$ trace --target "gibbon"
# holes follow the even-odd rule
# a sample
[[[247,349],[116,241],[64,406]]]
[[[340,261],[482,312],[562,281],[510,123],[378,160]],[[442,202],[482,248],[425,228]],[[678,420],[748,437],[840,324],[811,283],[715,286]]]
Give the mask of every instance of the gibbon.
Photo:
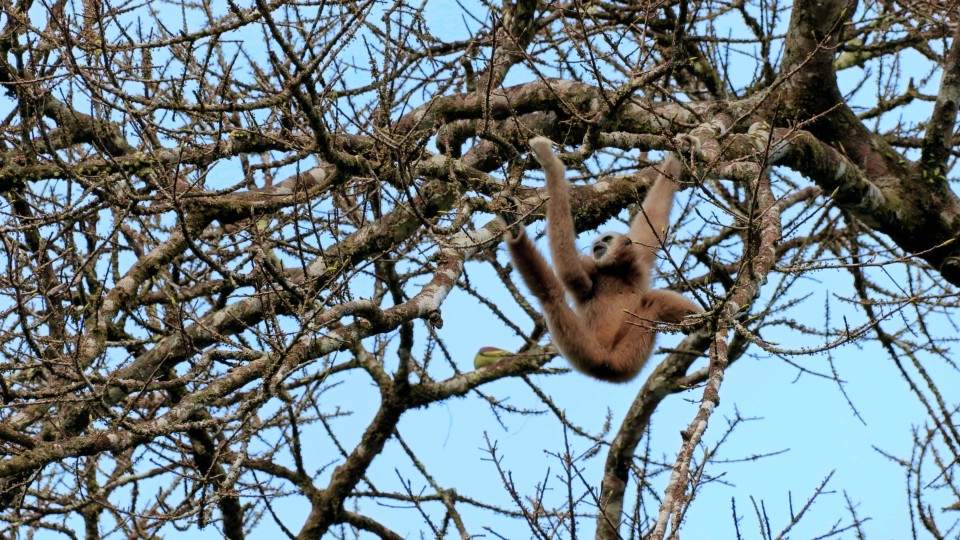
[[[676,292],[668,290],[650,290],[652,272],[658,250],[668,227],[670,213],[682,166],[676,155],[669,154],[660,166],[659,175],[648,193],[627,234],[605,233],[592,243],[589,256],[581,255],[575,247],[575,235],[564,165],[551,150],[551,140],[536,136],[529,143],[546,174],[547,200],[547,236],[556,273],[550,268],[521,225],[512,227],[505,235],[513,264],[530,291],[539,301],[553,342],[559,351],[578,371],[604,381],[627,382],[636,376],[652,353],[656,335],[651,322],[680,323],[686,316],[704,311],[697,304]],[[568,306],[566,292],[572,297],[574,308]],[[503,215],[509,224],[516,222]]]

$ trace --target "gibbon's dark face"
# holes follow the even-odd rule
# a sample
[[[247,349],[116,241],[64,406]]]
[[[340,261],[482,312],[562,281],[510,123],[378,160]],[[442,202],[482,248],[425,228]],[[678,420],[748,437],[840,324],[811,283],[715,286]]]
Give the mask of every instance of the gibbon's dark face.
[[[594,241],[591,250],[591,255],[596,262],[601,266],[610,266],[618,263],[625,251],[627,247],[631,246],[632,242],[626,235],[618,233],[604,233]]]

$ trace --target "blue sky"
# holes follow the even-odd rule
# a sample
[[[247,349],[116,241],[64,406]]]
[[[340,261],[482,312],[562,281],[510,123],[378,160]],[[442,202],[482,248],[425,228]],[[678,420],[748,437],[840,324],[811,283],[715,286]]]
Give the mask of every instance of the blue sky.
[[[759,538],[752,498],[765,507],[775,533],[790,521],[790,507],[797,511],[827,475],[834,474],[826,491],[789,537],[809,538],[826,532],[835,521],[849,522],[844,493],[855,503],[858,515],[871,517],[864,527],[870,538],[907,538],[911,532],[903,470],[876,449],[908,460],[913,447],[912,430],[928,423],[928,416],[888,357],[874,342],[861,341],[830,352],[791,358],[810,371],[829,374],[834,368],[845,383],[844,389],[865,422],[858,419],[834,381],[804,373],[776,357],[754,348],[727,371],[719,405],[703,443],[710,448],[723,436],[728,422],[737,416],[749,419],[728,437],[716,459],[732,462],[712,465],[706,472],[719,480],[703,487],[688,514],[683,532],[687,539],[732,539],[731,499],[735,501],[744,538]],[[516,407],[544,411],[536,415],[496,415],[476,393],[406,414],[398,429],[440,486],[509,508],[513,506],[488,450],[492,443],[521,495],[534,497],[538,486],[546,482],[548,502],[563,501],[563,465],[557,454],[564,451],[565,434],[573,456],[589,453],[593,443],[565,432],[554,416],[522,380],[503,380],[485,386],[481,390]],[[595,433],[609,416],[614,433],[644,379],[663,355],[656,355],[636,381],[622,385],[602,384],[577,373],[531,377],[576,424]],[[444,327],[438,331],[462,371],[471,370],[473,357],[479,347],[491,345],[514,350],[522,345],[487,309],[461,290],[453,290],[443,307]],[[814,328],[825,325],[825,303],[830,301],[832,325],[848,316],[851,327],[864,321],[862,315],[835,297],[852,295],[850,276],[841,270],[823,270],[798,283],[792,294],[810,296],[789,314]],[[321,394],[320,408],[328,413],[341,408],[353,413],[330,421],[342,445],[353,448],[376,409],[379,394],[370,380],[358,373]],[[651,458],[670,467],[680,446],[679,432],[692,419],[703,390],[697,388],[667,398],[655,414],[648,441]],[[395,441],[374,462],[367,475],[382,491],[433,492]],[[531,325],[485,264],[467,263],[468,278],[526,330]],[[470,19],[450,15],[453,2],[433,2],[426,11],[428,27],[437,35],[453,39],[468,39],[474,26]],[[317,482],[321,487],[337,462],[338,451],[327,433],[315,424],[303,433],[309,446],[307,469],[326,469]],[[360,509],[411,538],[425,528],[414,509],[364,501]],[[506,538],[528,538],[524,523],[460,505],[469,530],[479,534],[485,525]],[[920,358],[944,392],[949,407],[957,402],[958,373],[940,359],[920,352]],[[578,491],[599,490],[605,447],[597,455],[576,462],[586,483],[574,482]],[[298,528],[309,509],[299,497],[289,497],[279,508],[292,530]],[[785,348],[821,345],[785,329],[764,334],[764,338]],[[902,272],[872,270],[870,274],[889,290],[902,286]],[[930,319],[932,333],[951,337],[954,332],[941,315]],[[930,104],[918,103],[905,110],[914,122],[929,114]],[[841,83],[851,89],[864,70],[854,67],[843,74]],[[252,537],[269,537],[280,532],[266,519]],[[652,493],[662,495],[668,474],[650,477]],[[592,536],[593,518],[578,519],[579,535]],[[235,182],[236,164],[226,164],[215,172]],[[854,103],[871,106],[871,87],[858,92]],[[903,319],[894,316],[883,323],[888,332],[903,327]],[[508,83],[527,82],[531,74],[518,68]],[[660,346],[669,347],[681,338],[678,334],[661,337]],[[946,496],[933,499],[935,508],[955,502]],[[358,41],[347,50],[359,56],[365,50]],[[434,518],[443,517],[437,503],[430,503]],[[934,93],[938,81],[932,79],[925,90]],[[741,461],[759,454],[776,454],[762,459]],[[168,526],[168,537],[185,537]],[[501,246],[497,257],[506,264],[506,253]],[[707,202],[697,199],[694,204],[707,211]],[[549,367],[567,366],[559,357]],[[733,71],[734,80],[752,75]],[[580,246],[589,244],[590,234],[581,237]],[[680,198],[697,197],[688,189]],[[193,534],[205,538],[209,531]]]

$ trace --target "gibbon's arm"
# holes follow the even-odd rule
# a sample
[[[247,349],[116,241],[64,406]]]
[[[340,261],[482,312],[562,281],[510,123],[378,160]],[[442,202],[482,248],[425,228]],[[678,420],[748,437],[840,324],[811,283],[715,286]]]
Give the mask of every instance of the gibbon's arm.
[[[550,198],[547,203],[547,213],[548,239],[553,262],[560,280],[577,299],[582,299],[588,296],[593,286],[591,278],[581,263],[580,255],[575,246],[575,234],[569,199],[569,186],[565,178],[565,167],[558,157],[551,150],[551,141],[544,137],[536,137],[528,141],[545,172],[548,194]]]
[[[668,153],[664,160],[659,166],[659,173],[653,185],[646,195],[642,204],[642,210],[635,215],[628,236],[639,245],[641,252],[640,258],[645,267],[652,267],[656,253],[665,238],[665,234],[669,226],[669,218],[677,186],[676,182],[682,174],[682,164],[673,153]]]
[[[521,276],[529,291],[544,305],[553,301],[558,298],[562,299],[566,296],[563,287],[552,270],[544,259],[522,227],[517,236],[508,236],[507,245],[514,267]]]

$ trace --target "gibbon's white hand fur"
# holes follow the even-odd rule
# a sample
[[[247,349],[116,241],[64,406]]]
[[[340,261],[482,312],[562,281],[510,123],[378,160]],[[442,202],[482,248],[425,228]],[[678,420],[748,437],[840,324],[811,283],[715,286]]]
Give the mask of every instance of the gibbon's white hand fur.
[[[589,256],[581,255],[574,245],[575,236],[564,165],[551,150],[551,140],[536,136],[529,143],[545,172],[549,199],[547,203],[547,235],[556,273],[551,269],[520,225],[506,233],[508,247],[514,266],[533,295],[539,300],[553,341],[561,354],[579,371],[603,381],[626,382],[635,377],[652,353],[656,335],[651,322],[679,323],[689,314],[702,312],[700,306],[676,292],[668,290],[650,290],[652,269],[666,230],[676,188],[675,180],[682,172],[681,164],[675,155],[669,153],[660,166],[660,173],[648,193],[627,234],[604,233],[594,242]],[[570,292],[574,306],[573,310],[567,303],[565,292]]]

